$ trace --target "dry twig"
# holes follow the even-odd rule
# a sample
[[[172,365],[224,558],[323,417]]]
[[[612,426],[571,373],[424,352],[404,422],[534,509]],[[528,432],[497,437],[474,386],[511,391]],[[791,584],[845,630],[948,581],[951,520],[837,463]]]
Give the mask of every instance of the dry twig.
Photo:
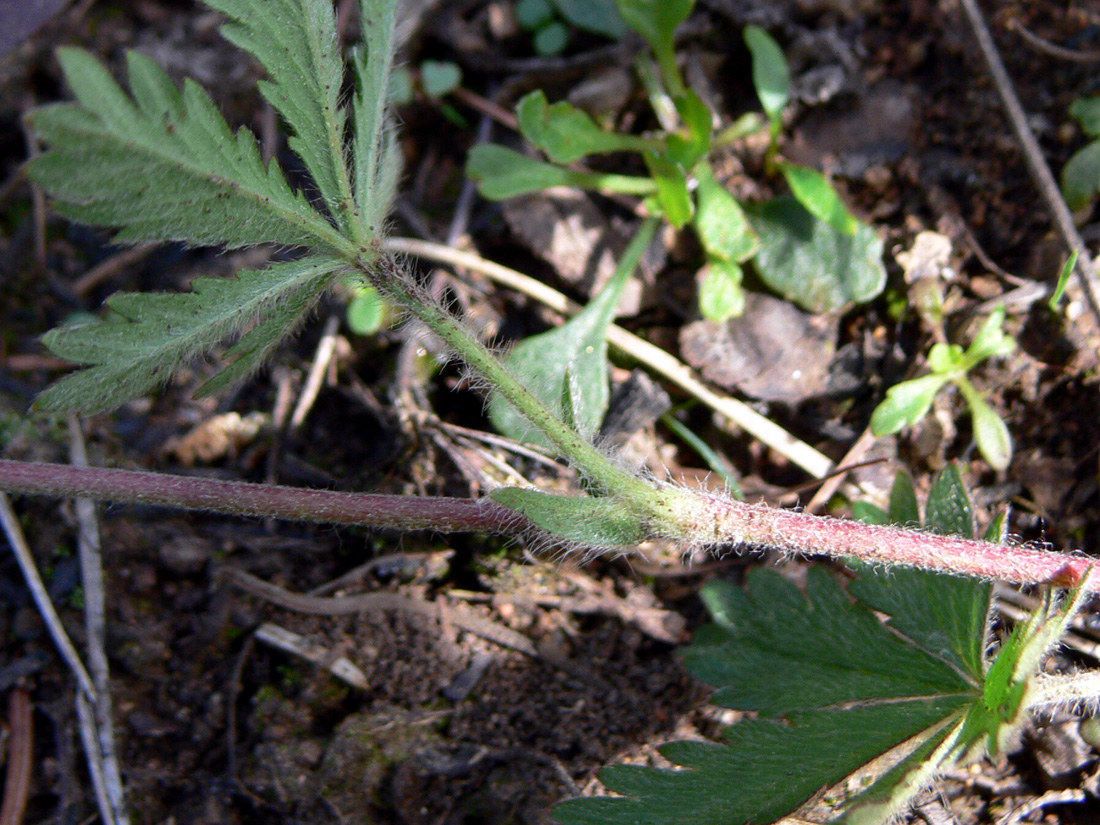
[[[1100,281],[1087,248],[1077,229],[1071,212],[1028,124],[1025,113],[975,0],[960,0],[975,35],[1014,132],[1023,152],[1033,180],[1054,217],[1056,227],[1070,250],[1077,250],[1079,255],[1075,269],[1087,301],[1096,319],[1100,323]]]

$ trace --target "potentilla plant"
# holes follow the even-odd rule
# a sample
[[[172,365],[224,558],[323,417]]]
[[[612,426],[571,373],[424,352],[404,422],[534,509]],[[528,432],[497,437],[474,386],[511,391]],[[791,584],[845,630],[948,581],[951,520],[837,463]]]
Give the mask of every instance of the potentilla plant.
[[[259,60],[269,75],[259,89],[288,125],[291,147],[309,171],[317,199],[292,189],[276,163],[264,164],[255,138],[247,129],[231,130],[201,86],[188,80],[181,91],[150,59],[130,53],[126,92],[95,57],[72,48],[58,54],[76,102],[37,108],[27,122],[46,150],[26,167],[62,216],[118,231],[119,242],[172,241],[228,248],[270,243],[297,250],[298,257],[228,279],[198,279],[189,294],[122,294],[109,299],[101,321],[56,329],[44,338],[52,352],[82,367],[38,397],[38,410],[99,413],[156,390],[182,365],[233,339],[228,366],[201,389],[206,394],[247,378],[338,281],[359,279],[427,326],[488,385],[495,409],[511,409],[546,446],[578,468],[585,489],[570,496],[527,487],[500,487],[481,500],[360,495],[137,473],[0,461],[0,490],[98,498],[313,521],[447,531],[484,530],[526,535],[589,552],[628,552],[642,540],[661,537],[690,546],[752,546],[859,561],[861,578],[845,592],[823,571],[813,572],[807,597],[767,572],[754,575],[747,592],[718,585],[704,594],[716,622],[687,653],[695,671],[713,684],[730,687],[721,698],[767,718],[732,729],[725,743],[671,745],[665,754],[687,770],[669,773],[615,769],[605,781],[626,800],[578,803],[558,811],[562,821],[768,822],[798,808],[817,791],[905,741],[916,742],[897,768],[853,800],[837,799],[838,815],[860,822],[885,822],[937,769],[1008,745],[1036,701],[1072,698],[1079,680],[1051,688],[1035,674],[1093,584],[1087,559],[1020,547],[970,539],[970,512],[956,472],[941,481],[929,506],[928,525],[951,536],[901,527],[824,519],[758,506],[640,475],[592,443],[607,377],[600,348],[615,300],[596,300],[564,338],[576,357],[529,388],[383,250],[383,230],[399,177],[398,153],[385,101],[393,49],[394,3],[362,0],[364,42],[349,58],[358,89],[345,103],[340,93],[345,68],[329,0],[212,0],[207,4],[229,17],[224,34]],[[992,655],[987,618],[991,578],[1070,588],[1069,596],[1055,596]],[[635,25],[664,26],[661,3],[620,0],[623,17]],[[915,497],[897,487],[891,517],[910,526],[918,523]],[[621,264],[615,283],[624,280],[657,226],[648,220]],[[777,786],[793,753],[813,759],[806,781]],[[657,61],[670,59],[662,40]]]

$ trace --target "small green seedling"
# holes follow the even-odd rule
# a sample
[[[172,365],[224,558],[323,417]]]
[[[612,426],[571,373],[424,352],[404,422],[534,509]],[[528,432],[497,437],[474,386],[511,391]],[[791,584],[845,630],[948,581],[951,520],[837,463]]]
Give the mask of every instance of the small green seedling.
[[[519,101],[516,111],[521,134],[550,159],[546,163],[499,145],[481,145],[471,152],[467,170],[486,198],[504,199],[557,186],[569,186],[645,197],[648,210],[678,229],[692,226],[707,258],[699,291],[699,310],[707,318],[719,322],[740,315],[744,310],[743,266],[752,259],[762,281],[788,299],[813,312],[832,311],[877,297],[885,283],[881,244],[874,232],[851,214],[829,181],[818,171],[774,159],[783,110],[789,99],[789,71],[779,45],[761,28],[747,27],[744,37],[753,54],[753,78],[771,126],[768,166],[784,176],[793,196],[746,208],[716,179],[709,158],[717,143],[714,113],[696,93],[685,85],[674,51],[674,32],[692,10],[691,0],[668,3],[617,0],[624,23],[647,40],[656,69],[643,60],[638,67],[659,121],[671,124],[655,135],[629,135],[603,129],[586,113],[566,102],[550,103],[542,91],[532,92]],[[616,175],[575,169],[567,166],[590,156],[624,152],[640,154],[649,177]]]
[[[870,430],[878,437],[895,433],[922,420],[928,412],[936,395],[949,383],[957,386],[968,406],[973,423],[975,441],[985,460],[996,470],[1006,470],[1012,455],[1012,441],[1004,422],[969,380],[967,373],[983,361],[1012,353],[1016,347],[1015,340],[1003,332],[1005,309],[999,305],[984,323],[974,340],[965,351],[957,344],[936,343],[927,356],[931,374],[902,382],[890,388],[885,399],[873,412]]]
[[[1100,96],[1076,99],[1070,107],[1070,114],[1077,119],[1086,135],[1095,139],[1073,155],[1062,170],[1062,190],[1067,203],[1074,212],[1080,211],[1089,205],[1100,190]]]
[[[1052,313],[1057,313],[1062,299],[1065,293],[1070,278],[1076,266],[1079,254],[1078,250],[1074,249],[1060,271],[1059,277],[1057,281],[1048,303],[1048,307]]]

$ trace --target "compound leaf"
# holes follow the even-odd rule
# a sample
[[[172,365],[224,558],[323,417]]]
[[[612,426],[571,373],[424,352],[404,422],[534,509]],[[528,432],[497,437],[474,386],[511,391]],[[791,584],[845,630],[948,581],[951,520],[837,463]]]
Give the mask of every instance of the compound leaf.
[[[269,350],[294,330],[346,264],[335,258],[316,256],[274,265],[263,271],[241,271],[236,279],[198,278],[191,293],[173,294],[120,293],[107,300],[111,313],[107,320],[56,329],[43,337],[48,348],[57,355],[86,368],[52,385],[35,402],[36,408],[53,411],[76,410],[91,414],[108,410],[161,387],[181,364],[207,354],[215,345],[253,321],[257,324],[227,353],[237,360],[205,386],[207,393],[244,378],[260,366]]]
[[[291,191],[275,161],[265,168],[253,134],[244,128],[233,134],[205,91],[189,80],[181,93],[157,64],[135,52],[127,56],[133,99],[117,85],[101,62],[83,50],[66,48],[57,53],[78,104],[56,104],[39,108],[27,117],[36,136],[47,145],[47,151],[28,163],[27,173],[55,199],[55,209],[70,219],[97,226],[120,227],[118,241],[173,240],[199,245],[243,246],[267,242],[336,248],[344,245],[338,233],[300,194]]]
[[[220,31],[226,39],[256,57],[268,73],[270,80],[258,83],[260,91],[287,123],[293,133],[288,142],[291,148],[303,161],[313,177],[322,198],[343,229],[348,229],[353,213],[352,195],[344,150],[346,116],[339,104],[344,66],[337,37],[333,4],[328,0],[204,0],[206,4],[232,19]]]
[[[987,702],[985,652],[991,585],[918,570],[893,570],[887,577],[860,566],[858,579],[845,591],[823,567],[809,570],[805,594],[777,573],[758,569],[750,572],[747,590],[719,580],[705,586],[702,594],[714,623],[701,629],[683,657],[691,672],[716,688],[713,703],[759,715],[724,730],[725,743],[679,742],[664,746],[660,752],[679,767],[675,770],[618,766],[600,772],[602,782],[623,797],[575,799],[555,809],[555,817],[565,825],[686,823],[690,825],[736,825],[771,822],[795,811],[822,789],[832,789],[815,815],[847,822],[882,823],[898,812],[938,770],[967,754],[966,718]],[[971,510],[957,470],[952,467],[936,481],[930,526],[973,532]],[[892,509],[909,519],[915,508],[911,483],[905,478],[896,486]],[[1003,730],[984,716],[971,724],[981,737]],[[846,778],[856,775],[864,791],[845,799]],[[1012,702],[1007,690],[991,691],[996,702]]]

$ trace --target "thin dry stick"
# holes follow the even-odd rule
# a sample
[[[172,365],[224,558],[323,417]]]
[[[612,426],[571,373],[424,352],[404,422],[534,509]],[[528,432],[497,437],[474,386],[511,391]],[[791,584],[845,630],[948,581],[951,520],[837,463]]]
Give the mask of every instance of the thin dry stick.
[[[2,808],[0,806],[0,825],[22,825],[26,807],[30,794],[34,757],[33,710],[29,692],[24,687],[14,687],[9,700],[7,762]]]
[[[666,352],[614,324],[608,331],[608,343],[661,375],[727,418],[817,478],[825,478],[834,464],[828,457],[795,438],[776,424],[739,401],[709,388],[693,370]],[[582,308],[555,290],[517,271],[487,260],[475,254],[430,242],[407,238],[389,238],[383,243],[386,249],[476,271],[501,284],[533,297],[552,309],[565,315],[574,315]]]
[[[140,262],[149,256],[160,247],[156,244],[145,244],[126,249],[104,260],[73,282],[71,289],[78,295],[84,295],[104,281],[127,268]]]
[[[295,431],[303,424],[319,393],[326,373],[334,355],[336,347],[336,339],[340,321],[339,317],[334,315],[327,320],[304,386],[290,421],[290,428]]]
[[[37,607],[59,652],[76,679],[81,692],[94,700],[96,693],[94,685],[63,625],[51,601],[43,581],[37,569],[31,552],[7,494],[0,491],[0,521]]]
[[[345,657],[334,655],[332,651],[311,642],[304,637],[272,623],[265,623],[255,630],[256,640],[275,648],[299,657],[319,667],[325,668],[335,677],[360,690],[369,690],[370,685],[365,675],[355,664]]]
[[[1024,111],[975,0],[960,0],[975,35],[1014,132],[1021,146],[1033,180],[1052,213],[1057,227],[1068,247],[1078,252],[1076,271],[1088,303],[1096,319],[1100,323],[1100,280],[1097,276],[1094,265],[1083,240],[1078,232],[1071,212],[1028,124]]]
[[[1094,51],[1079,51],[1067,48],[1049,41],[1030,30],[1017,20],[1010,20],[1007,27],[1020,35],[1026,44],[1037,51],[1066,61],[1082,63],[1095,63],[1100,62],[1100,52]]]
[[[105,821],[126,825],[129,821],[125,803],[125,792],[118,760],[113,721],[109,667],[106,651],[106,606],[101,540],[94,502],[87,497],[77,497],[74,502],[78,528],[78,547],[84,592],[86,640],[88,665],[96,690],[91,736],[85,736],[86,745],[89,737],[94,745],[86,754],[89,761],[100,763],[92,773],[102,775],[108,807],[100,811]],[[75,415],[70,415],[68,420],[71,461],[77,467],[88,467],[86,449],[79,421]]]

